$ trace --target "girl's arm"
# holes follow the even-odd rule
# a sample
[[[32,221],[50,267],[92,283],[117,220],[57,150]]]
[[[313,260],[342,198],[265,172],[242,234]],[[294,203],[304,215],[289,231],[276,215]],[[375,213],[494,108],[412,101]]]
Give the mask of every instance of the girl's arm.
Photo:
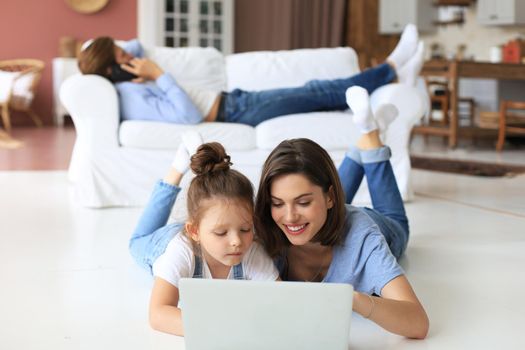
[[[425,311],[418,299],[409,282],[405,276],[402,275],[395,278],[386,284],[381,291],[382,297],[376,297],[358,292],[354,292],[353,303],[353,309],[364,317],[370,319],[385,329],[393,333],[412,338],[422,339],[426,337],[429,327],[429,320]]]
[[[154,284],[151,295],[149,311],[149,320],[151,327],[155,330],[180,336],[184,336],[182,321],[181,309],[177,307],[179,299],[179,292],[177,287],[158,277],[155,277]]]

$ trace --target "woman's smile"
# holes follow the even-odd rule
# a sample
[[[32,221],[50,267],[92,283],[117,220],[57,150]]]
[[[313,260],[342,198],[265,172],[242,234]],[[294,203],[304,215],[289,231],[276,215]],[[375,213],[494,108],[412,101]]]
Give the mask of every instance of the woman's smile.
[[[307,222],[306,224],[296,225],[298,224],[291,225],[283,224],[283,225],[288,233],[288,234],[293,235],[299,235],[303,233],[306,229],[308,225]]]

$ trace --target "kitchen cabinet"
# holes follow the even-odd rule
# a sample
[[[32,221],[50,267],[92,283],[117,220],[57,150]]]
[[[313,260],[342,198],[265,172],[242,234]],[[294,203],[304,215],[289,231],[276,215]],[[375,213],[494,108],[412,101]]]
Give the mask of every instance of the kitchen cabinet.
[[[525,1],[521,0],[478,0],[477,16],[479,24],[486,25],[512,25],[525,24]]]
[[[405,26],[409,23],[415,24],[420,32],[427,32],[436,30],[433,23],[437,18],[437,8],[433,4],[433,0],[380,0],[379,7],[379,33],[384,34],[397,34],[402,32]]]

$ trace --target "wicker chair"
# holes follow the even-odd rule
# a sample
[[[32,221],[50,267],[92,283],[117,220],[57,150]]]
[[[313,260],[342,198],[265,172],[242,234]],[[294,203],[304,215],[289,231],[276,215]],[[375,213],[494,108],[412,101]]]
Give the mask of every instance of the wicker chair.
[[[36,89],[41,78],[42,72],[45,66],[44,62],[36,59],[16,59],[0,61],[0,100],[1,114],[4,127],[7,132],[10,132],[11,128],[10,114],[9,109],[24,112],[29,115],[35,124],[40,127],[43,123],[37,114],[31,109],[31,105],[36,93]]]

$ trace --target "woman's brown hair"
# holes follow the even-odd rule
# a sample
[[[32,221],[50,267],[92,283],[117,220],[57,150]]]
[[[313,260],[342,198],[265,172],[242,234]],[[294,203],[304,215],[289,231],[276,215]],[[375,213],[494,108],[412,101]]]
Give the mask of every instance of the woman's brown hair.
[[[274,221],[271,215],[271,186],[274,180],[281,176],[291,174],[302,174],[314,184],[321,187],[326,196],[331,194],[334,206],[328,210],[327,218],[324,224],[312,241],[328,246],[333,246],[342,242],[346,215],[344,194],[337,170],[329,155],[320,145],[309,139],[301,138],[283,141],[271,152],[264,164],[255,203],[254,223],[256,232],[262,243],[270,256],[275,257],[291,244],[282,231]]]
[[[249,179],[239,172],[231,168],[230,156],[226,154],[224,147],[220,143],[214,142],[202,144],[198,149],[196,153],[191,157],[191,162],[190,166],[196,177],[192,179],[188,191],[187,200],[188,220],[194,223],[198,223],[202,215],[207,208],[202,205],[203,200],[215,198],[227,200],[235,200],[242,205],[246,205],[250,212],[253,212],[254,189]]]
[[[95,74],[107,78],[109,75],[108,68],[116,62],[114,47],[114,40],[110,37],[100,37],[97,38],[83,50],[80,53],[78,59],[78,64],[80,71],[84,74]]]

